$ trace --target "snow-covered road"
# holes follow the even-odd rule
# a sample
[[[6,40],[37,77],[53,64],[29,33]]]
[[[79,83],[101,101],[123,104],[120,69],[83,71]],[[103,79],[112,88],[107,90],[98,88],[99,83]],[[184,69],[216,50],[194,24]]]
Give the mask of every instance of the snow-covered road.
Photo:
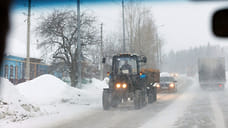
[[[107,111],[99,110],[94,111],[84,116],[76,118],[66,122],[59,122],[47,128],[75,128],[73,127],[82,128],[117,128],[138,128],[136,127],[145,128],[149,128],[153,127],[158,128],[171,128],[169,127],[178,128],[224,128],[228,126],[228,115],[228,99],[225,97],[228,97],[228,90],[226,89],[223,91],[206,91],[201,89],[198,84],[196,80],[192,79],[181,79],[181,84],[177,93],[160,93],[158,96],[158,102],[148,105],[142,109],[135,111],[131,104],[122,105],[118,108]]]
[[[115,127],[122,128],[126,128],[147,127],[151,127],[155,126],[161,127],[165,127],[168,125],[173,125],[177,118],[177,112],[179,116],[184,112],[184,108],[187,108],[188,104],[186,103],[190,103],[193,96],[191,93],[194,93],[192,85],[192,79],[186,79],[180,82],[179,89],[177,93],[160,93],[158,96],[158,101],[152,104],[150,104],[143,108],[139,110],[134,110],[132,103],[121,105],[118,108],[112,109],[108,111],[104,111],[100,108],[89,113],[85,113],[85,115],[78,116],[71,120],[58,122],[50,126],[44,127],[45,128],[76,128],[74,127],[81,128],[117,128]],[[183,108],[183,112],[179,112],[179,108]]]
[[[176,121],[174,125],[175,127],[173,128],[224,128],[228,127],[228,98],[227,100],[228,95],[228,91],[226,88],[224,91],[220,90],[214,91],[210,90],[203,90],[196,86],[195,89],[195,96],[192,101],[191,105],[188,106],[188,107],[180,118]]]
[[[133,104],[129,103],[121,105],[117,108],[112,108],[111,110],[105,111],[102,108],[101,101],[101,97],[99,91],[88,101],[93,100],[96,104],[87,105],[87,104],[82,105],[72,104],[62,104],[62,106],[57,106],[60,114],[46,115],[39,117],[33,118],[20,122],[13,124],[8,125],[12,127],[35,128],[118,128],[164,128],[224,128],[228,127],[228,88],[223,91],[215,91],[203,90],[200,88],[196,79],[185,77],[180,77],[179,81],[178,92],[174,93],[168,93],[164,91],[158,94],[158,98],[157,102],[150,104],[139,110],[135,110]],[[64,110],[60,110],[61,107]]]

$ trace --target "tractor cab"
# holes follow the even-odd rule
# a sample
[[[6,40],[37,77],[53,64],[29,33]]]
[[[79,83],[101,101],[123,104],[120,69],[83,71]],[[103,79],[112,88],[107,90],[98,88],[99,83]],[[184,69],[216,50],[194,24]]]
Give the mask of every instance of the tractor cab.
[[[103,108],[106,110],[110,108],[111,107],[117,107],[118,105],[119,104],[123,102],[127,102],[129,99],[134,101],[135,107],[137,109],[141,108],[142,106],[146,104],[147,101],[150,102],[154,101],[153,95],[154,96],[155,95],[152,91],[148,90],[148,86],[150,86],[147,81],[146,75],[144,75],[140,72],[141,70],[141,63],[146,63],[147,60],[146,57],[133,54],[119,54],[112,57],[112,70],[110,74],[109,75],[110,80],[109,81],[109,86],[108,88],[104,88],[103,93]],[[147,100],[145,99],[149,97],[149,99]],[[153,93],[154,95],[151,94]]]
[[[113,56],[112,61],[112,69],[111,76],[128,75],[139,75],[140,73],[140,66],[141,64],[139,63],[143,62],[146,63],[146,57],[140,56],[133,54],[134,55],[130,54],[121,54]]]
[[[139,68],[140,66],[139,61],[139,57],[135,55],[125,54],[119,54],[121,55],[117,55],[113,57],[112,64],[112,70],[113,74],[118,75],[134,75],[139,74]]]

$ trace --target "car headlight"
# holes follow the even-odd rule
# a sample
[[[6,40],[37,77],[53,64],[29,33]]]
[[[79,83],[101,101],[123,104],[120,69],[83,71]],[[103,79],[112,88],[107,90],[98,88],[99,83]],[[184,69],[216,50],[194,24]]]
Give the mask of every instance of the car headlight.
[[[120,88],[121,86],[120,82],[119,84],[118,82],[116,85],[116,88]]]
[[[176,87],[175,86],[174,83],[170,83],[169,87],[170,86],[172,88]]]
[[[157,88],[160,88],[160,84],[158,82],[156,85]]]
[[[122,86],[122,88],[127,88],[127,84],[125,82]]]

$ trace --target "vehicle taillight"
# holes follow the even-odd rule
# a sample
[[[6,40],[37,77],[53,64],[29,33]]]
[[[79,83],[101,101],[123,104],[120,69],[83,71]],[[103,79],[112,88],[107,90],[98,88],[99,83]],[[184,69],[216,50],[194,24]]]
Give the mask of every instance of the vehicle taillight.
[[[222,87],[224,85],[220,84],[219,83],[219,87]]]

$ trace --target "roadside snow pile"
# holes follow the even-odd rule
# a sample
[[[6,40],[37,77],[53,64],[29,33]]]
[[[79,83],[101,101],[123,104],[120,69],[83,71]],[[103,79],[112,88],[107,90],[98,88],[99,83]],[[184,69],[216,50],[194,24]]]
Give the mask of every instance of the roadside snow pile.
[[[69,86],[61,80],[54,76],[50,75],[43,75],[34,79],[17,85],[17,88],[21,94],[22,94],[31,102],[37,104],[52,104],[60,102],[64,102],[68,100],[70,98],[77,100],[82,92],[78,89],[77,88],[73,88]]]
[[[92,82],[89,84],[84,85],[82,89],[82,91],[83,89],[85,94],[82,98],[81,96],[80,102],[81,104],[90,105],[100,106],[101,108],[102,102],[102,96],[103,88],[107,88],[108,87],[106,80],[107,82],[106,78],[104,81],[97,80],[99,79],[92,78]]]
[[[8,80],[4,78],[0,78],[1,85],[0,102],[0,119],[2,119],[9,120],[14,122],[24,120],[34,116],[40,114],[40,109],[37,107],[36,107],[28,102],[26,100],[23,95],[21,95],[13,84]]]
[[[78,113],[82,110],[88,110],[95,107],[101,107],[102,92],[104,87],[107,87],[106,81],[101,81],[93,78],[91,83],[83,85],[83,88],[81,89],[71,87],[61,80],[51,75],[43,75],[32,80],[19,84],[15,86],[6,79],[1,78],[1,84],[0,107],[0,127],[11,122],[23,121],[32,117],[55,115],[67,116],[74,112],[72,116]],[[77,110],[74,109],[77,108]]]
[[[23,94],[28,100],[29,101],[35,104],[44,105],[51,105],[62,103],[78,104],[87,105],[93,104],[95,99],[93,99],[98,97],[96,96],[101,96],[101,95],[104,85],[105,82],[102,82],[96,79],[92,79],[92,83],[90,84],[85,85],[85,89],[79,89],[71,87],[57,77],[50,75],[43,75],[41,76],[36,78],[30,81],[22,83],[18,85],[17,84],[17,88],[21,94]]]
[[[83,87],[83,89],[90,90],[103,90],[103,88],[107,88],[109,86],[105,83],[107,83],[107,78],[104,79],[104,81],[101,81],[95,78],[92,78],[92,83],[88,84]]]
[[[24,100],[24,96],[20,94],[16,88],[9,80],[4,78],[0,78],[1,86],[2,91],[1,91],[0,95],[1,99],[11,103],[18,103],[22,101],[20,100]]]

